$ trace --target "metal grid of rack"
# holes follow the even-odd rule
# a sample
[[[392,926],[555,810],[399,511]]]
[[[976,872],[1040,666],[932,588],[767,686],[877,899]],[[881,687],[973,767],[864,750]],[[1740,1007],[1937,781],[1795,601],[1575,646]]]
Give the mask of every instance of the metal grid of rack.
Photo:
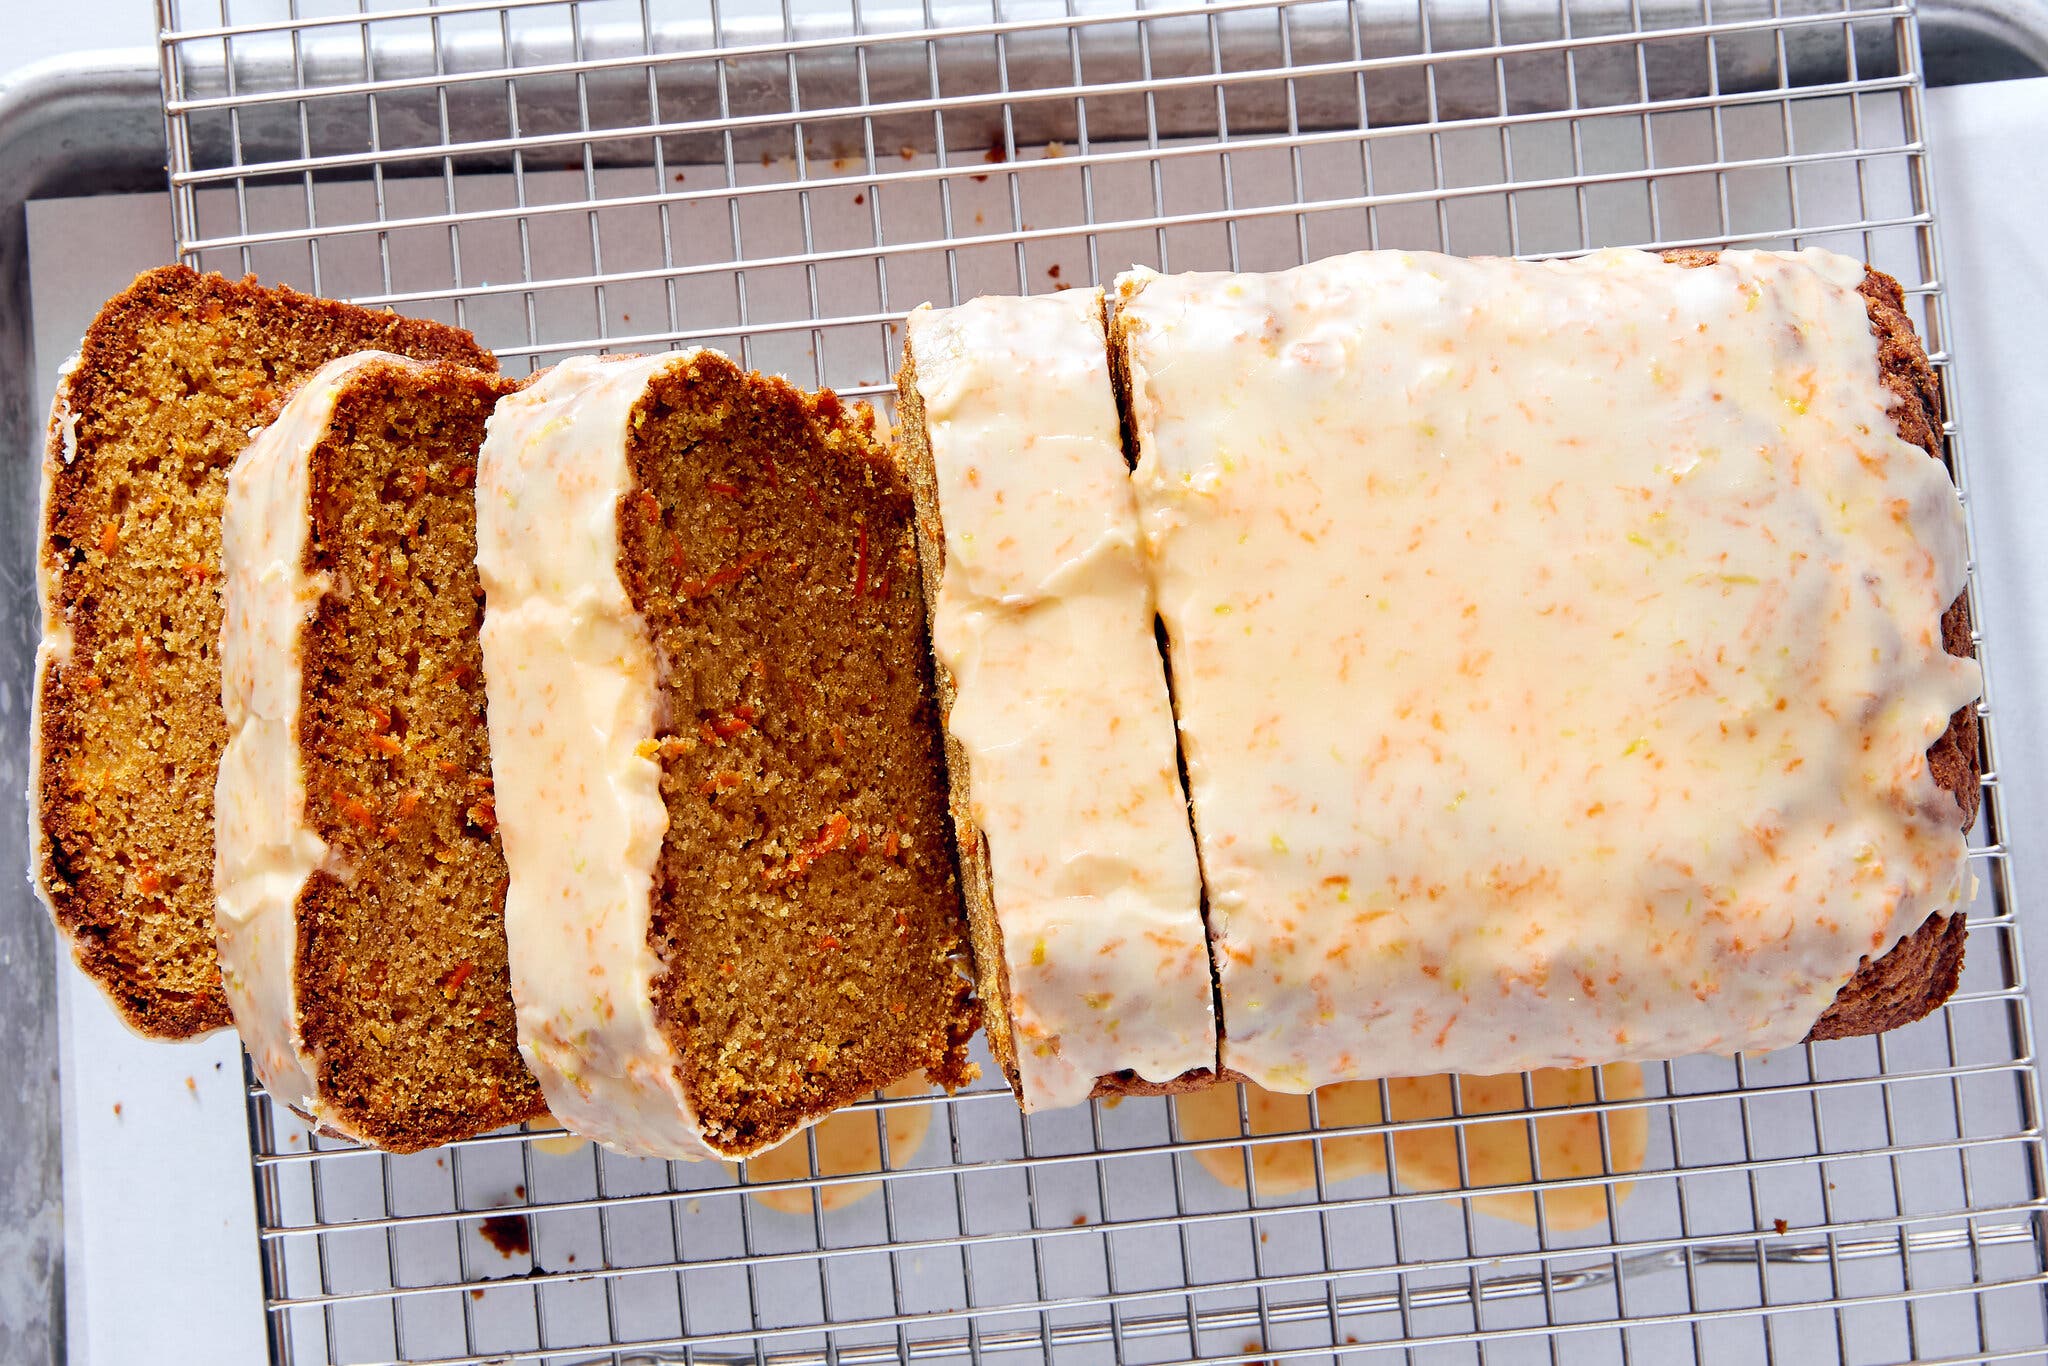
[[[444,0],[159,0],[175,229],[184,260],[468,325],[516,371],[577,351],[713,344],[763,368],[886,404],[897,324],[914,303],[1106,281],[1123,267],[1271,269],[1363,245],[1535,256],[1617,245],[1830,245],[1898,275],[1938,367],[1949,363],[1909,5],[1870,0],[1006,0]],[[1255,1131],[1243,1100],[1235,1134],[1192,1133],[1167,1101],[1131,1100],[1025,1119],[998,1083],[952,1097],[877,1097],[838,1122],[871,1131],[869,1170],[852,1170],[808,1135],[794,1173],[625,1159],[544,1131],[505,1133],[402,1159],[322,1140],[250,1087],[251,1134],[272,1341],[281,1362],[838,1363],[921,1360],[1940,1361],[2040,1359],[2045,1350],[2043,1159],[2032,1041],[1987,698],[1984,811],[1973,837],[1980,880],[1963,989],[1941,1013],[1892,1035],[1734,1059],[1683,1059],[1544,1114],[1592,1122],[1598,1160],[1549,1174],[1535,1109],[1473,1118],[1465,1085],[1445,1090],[1453,1119],[1405,1117],[1383,1086],[1369,1124],[1310,1111],[1311,1140]],[[1403,1143],[1448,1134],[1449,1182],[1399,1180]],[[1479,1160],[1483,1127],[1507,1125],[1527,1159],[1507,1172]],[[1293,1144],[1306,1174],[1283,1184],[1255,1159]],[[1593,1218],[1560,1218],[1561,1202],[1591,1191]],[[1955,422],[1946,433],[1968,498]]]

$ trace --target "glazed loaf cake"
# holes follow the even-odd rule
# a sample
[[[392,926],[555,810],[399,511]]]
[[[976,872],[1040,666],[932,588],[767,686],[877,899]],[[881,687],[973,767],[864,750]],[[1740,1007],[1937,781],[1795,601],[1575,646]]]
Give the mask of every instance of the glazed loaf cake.
[[[186,1037],[230,1023],[213,942],[212,802],[215,770],[224,742],[216,645],[220,627],[220,516],[227,469],[262,416],[321,364],[368,347],[493,370],[496,361],[464,331],[172,266],[147,272],[100,310],[59,383],[43,470],[42,539],[37,562],[43,633],[37,657],[30,790],[32,879],[79,965],[137,1031],[161,1037]]]
[[[216,922],[224,983],[243,1039],[269,1092],[330,1131],[402,1153],[541,1115],[540,1092],[518,1055],[502,921],[507,872],[496,834],[478,633],[482,604],[475,566],[475,467],[490,410],[514,385],[491,373],[367,351],[320,368],[238,458],[229,477],[223,531],[222,701],[229,735],[216,786]]]
[[[559,1120],[624,1152],[674,1157],[747,1155],[920,1068],[949,1087],[972,1075],[964,1051],[976,1017],[956,955],[964,948],[907,488],[872,436],[869,414],[742,370],[713,351],[563,362],[497,408],[479,467],[479,564],[487,598],[483,640],[500,827],[512,877],[506,919],[521,1045]]]
[[[1938,461],[1939,393],[1892,280],[1828,253],[1611,253],[1533,264],[1366,252],[1270,276],[1124,276],[1106,335],[1091,291],[913,315],[903,374],[902,464],[875,445],[869,417],[707,353],[565,363],[514,394],[461,333],[173,271],[147,276],[102,315],[60,394],[47,472],[35,799],[39,886],[91,971],[142,1029],[175,1035],[222,1024],[230,995],[267,1082],[327,1128],[391,1148],[418,1147],[540,1113],[632,1154],[744,1156],[917,1069],[958,1085],[976,1013],[1027,1109],[1239,1077],[1291,1092],[1362,1077],[1579,1065],[1872,1033],[1920,1018],[1955,989],[1979,774],[1959,505]],[[225,466],[263,410],[306,375],[368,343],[420,356],[357,356],[322,372],[242,463],[225,566],[218,519]],[[1113,393],[1139,467],[1124,474]]]
[[[1137,517],[1108,365],[1101,290],[1073,290],[1037,298],[982,297],[950,310],[916,309],[906,326],[897,435],[917,501],[952,796],[986,1035],[1026,1110],[1072,1105],[1095,1095],[1190,1089],[1213,1081],[1217,1040],[1200,880],[1178,768],[1173,714],[1154,634],[1154,604],[1140,554]]]
[[[1608,251],[1577,260],[1522,264],[1383,252],[1335,258],[1271,276],[1123,276],[1114,335],[1138,457],[1136,478],[1180,721],[1221,994],[1222,1067],[1275,1090],[1302,1091],[1341,1080],[1450,1071],[1485,1073],[1757,1048],[1890,1027],[1929,1011],[1953,990],[1969,887],[1962,828],[1974,811],[1976,783],[1960,503],[1935,454],[1933,381],[1888,280],[1826,252],[1678,258]]]

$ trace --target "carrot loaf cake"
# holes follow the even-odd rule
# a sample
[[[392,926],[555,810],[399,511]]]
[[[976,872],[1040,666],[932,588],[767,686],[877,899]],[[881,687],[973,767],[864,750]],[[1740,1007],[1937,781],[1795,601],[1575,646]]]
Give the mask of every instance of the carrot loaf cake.
[[[1966,712],[1980,684],[1954,604],[1965,583],[1962,511],[1932,444],[1933,384],[1889,281],[1838,255],[1738,252],[1681,261],[1614,250],[1575,260],[1525,264],[1386,252],[1333,258],[1274,275],[1123,276],[1115,328],[1138,452],[1137,491],[1163,621],[1219,966],[1224,1066],[1276,1091],[1408,1073],[1508,1071],[1789,1045],[1809,1036],[1883,1029],[1932,1009],[1952,988],[1970,879],[1963,835],[1976,780]]]
[[[953,310],[917,309],[908,319],[900,389],[901,441],[917,501],[953,803],[985,1024],[992,1048],[1027,1111],[1076,1104],[1095,1094],[1182,1088],[1213,1081],[1216,1047],[1212,983],[1196,858],[1178,768],[1174,721],[1154,632],[1154,603],[1138,549],[1138,523],[1108,364],[1101,291],[1075,289],[1041,298],[979,298]]]
[[[32,879],[79,963],[132,1026],[150,1036],[185,1037],[230,1023],[213,945],[212,800],[215,770],[224,743],[216,646],[220,626],[219,523],[226,470],[263,414],[321,364],[367,346],[492,369],[496,362],[463,331],[173,267],[149,271],[102,309],[61,374],[43,472],[42,539],[37,561],[44,633],[37,658],[30,784]]]
[[[364,351],[320,368],[240,455],[229,477],[223,527],[222,697],[229,735],[216,786],[216,919],[224,984],[245,1043],[270,1093],[331,1131],[395,1151],[412,1151],[539,1115],[545,1107],[518,1053],[502,925],[506,872],[495,829],[478,634],[482,603],[475,567],[475,463],[491,407],[514,385],[488,372]]]
[[[976,1016],[957,956],[963,935],[914,547],[912,502],[901,475],[873,440],[869,413],[742,370],[714,351],[622,359],[572,358],[498,406],[479,464],[479,565],[488,601],[482,636],[499,819],[511,876],[506,918],[520,1042],[556,1116],[571,1128],[630,1154],[744,1156],[921,1067],[948,1086],[971,1076],[964,1050]]]

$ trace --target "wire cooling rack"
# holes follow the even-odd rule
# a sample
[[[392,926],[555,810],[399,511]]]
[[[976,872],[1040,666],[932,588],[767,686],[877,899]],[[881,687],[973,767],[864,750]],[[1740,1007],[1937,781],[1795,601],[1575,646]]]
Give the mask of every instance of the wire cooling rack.
[[[1913,10],[1878,0],[1218,0],[1214,3],[552,0],[159,0],[176,237],[184,260],[468,325],[517,371],[584,350],[716,344],[763,368],[886,403],[900,317],[916,302],[1107,281],[1122,267],[1267,269],[1366,245],[1537,255],[1615,245],[1831,245],[1897,274],[1938,366],[1947,336],[1919,102]],[[280,1362],[835,1363],[970,1359],[997,1361],[1870,1362],[2043,1359],[2043,1167],[2038,1098],[1991,726],[1964,988],[1937,1016],[1891,1035],[1734,1059],[1682,1059],[1558,1113],[1589,1117],[1598,1141],[1590,1165],[1544,1176],[1538,1123],[1509,1120],[1528,1164],[1507,1174],[1480,1159],[1480,1129],[1456,1126],[1451,1196],[1385,1175],[1423,1120],[1318,1125],[1302,1189],[1277,1188],[1252,1159],[1281,1138],[1194,1135],[1157,1099],[1023,1118],[997,1083],[945,1099],[880,1098],[853,1112],[880,1171],[844,1175],[808,1136],[793,1173],[625,1159],[545,1133],[510,1132],[403,1159],[316,1139],[251,1086],[251,1134],[273,1351]],[[1495,1217],[1517,1192],[1533,1221]]]

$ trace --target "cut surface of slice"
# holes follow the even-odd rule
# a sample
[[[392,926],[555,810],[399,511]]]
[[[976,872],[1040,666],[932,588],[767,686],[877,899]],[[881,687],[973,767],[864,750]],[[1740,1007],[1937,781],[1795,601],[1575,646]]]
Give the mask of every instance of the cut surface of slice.
[[[1218,953],[1225,1066],[1274,1091],[1443,1070],[1486,1073],[1788,1046],[1809,1035],[1901,944],[1950,943],[1970,886],[1963,832],[1975,785],[1952,732],[1980,686],[1951,629],[1966,563],[1960,502],[1927,444],[1927,400],[1883,286],[1863,264],[1826,253],[1729,252],[1701,262],[1612,250],[1569,261],[1519,263],[1388,252],[1337,257],[1273,275],[1124,276],[1116,321],[1149,538]],[[1953,983],[1939,949],[1926,993],[1901,992],[1838,1026],[1884,1028],[1932,1007]]]
[[[228,482],[223,531],[222,695],[229,734],[216,785],[216,921],[224,983],[244,1040],[269,1091],[329,1131],[399,1152],[453,1141],[545,1112],[517,1048],[503,927],[506,868],[496,835],[478,632],[483,602],[475,570],[475,463],[491,408],[514,385],[490,373],[364,351],[319,369],[239,457]]]
[[[976,1016],[957,957],[963,936],[906,486],[860,411],[741,369],[713,351],[676,355],[566,361],[499,406],[479,468],[480,565],[487,596],[484,642],[500,821],[512,875],[507,918],[521,1042],[559,1120],[622,1151],[675,1157],[747,1155],[920,1068],[947,1086],[971,1076],[964,1049]]]
[[[1092,1095],[1183,1089],[1211,1081],[1216,1061],[1213,985],[1189,815],[1179,776],[1176,740],[1108,361],[1101,290],[1074,290],[1036,298],[985,297],[948,310],[917,309],[907,321],[898,438],[917,498],[954,808],[987,1037],[1027,1111],[1077,1104]]]
[[[130,1025],[149,1036],[186,1037],[230,1023],[213,944],[212,806],[215,771],[225,739],[220,708],[220,516],[227,468],[265,414],[321,364],[368,347],[495,370],[495,361],[465,331],[167,266],[147,273],[102,308],[59,382],[45,460],[38,574],[44,636],[38,652],[30,785],[32,878],[78,963]]]

